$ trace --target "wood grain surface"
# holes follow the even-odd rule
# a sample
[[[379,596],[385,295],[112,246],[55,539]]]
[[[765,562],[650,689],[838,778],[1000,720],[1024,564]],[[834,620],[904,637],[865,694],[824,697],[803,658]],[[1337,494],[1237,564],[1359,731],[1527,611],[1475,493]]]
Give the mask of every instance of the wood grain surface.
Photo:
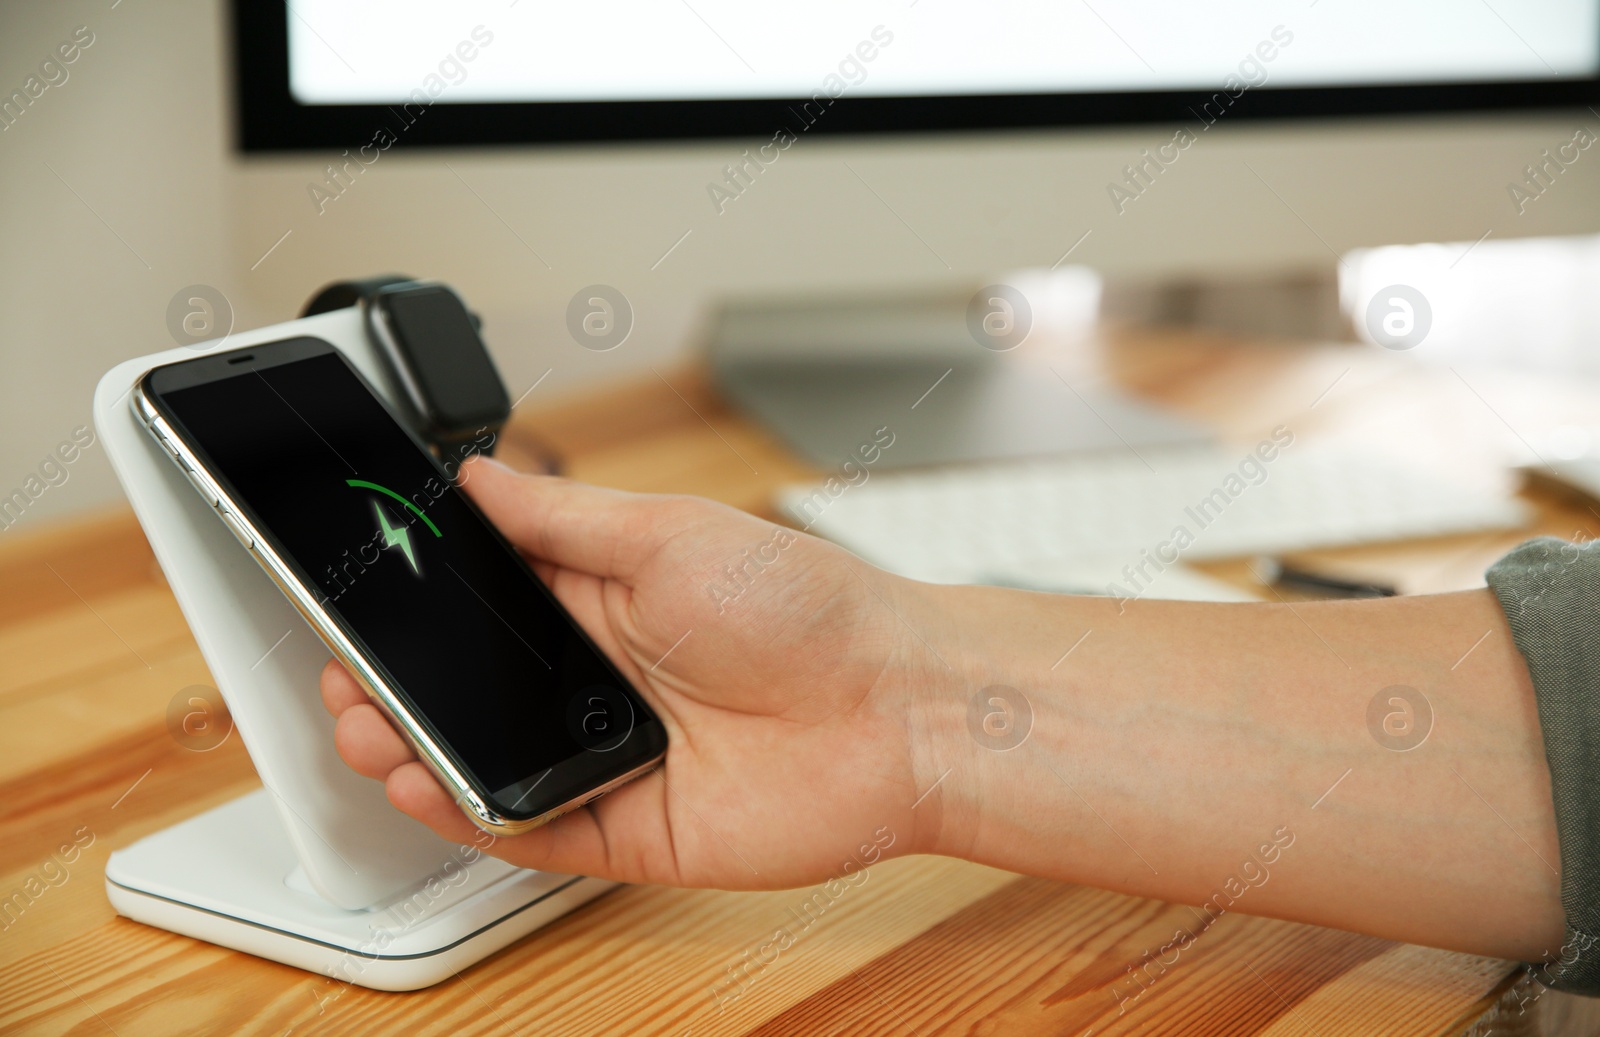
[[[259,786],[237,736],[204,753],[182,748],[166,731],[166,707],[178,693],[212,682],[132,514],[121,510],[67,524],[0,532],[0,905],[18,889],[41,891],[19,912],[0,916],[0,1032],[33,1034],[432,1034],[1020,1034],[1458,1034],[1480,1019],[1515,980],[1512,964],[1228,913],[1170,961],[1160,951],[1176,927],[1197,925],[1192,909],[1007,874],[953,860],[920,858],[880,864],[774,961],[753,965],[751,956],[808,892],[736,893],[633,887],[614,892],[429,991],[380,994],[115,918],[102,891],[104,858],[113,849]],[[1458,371],[1360,347],[1247,344],[1188,334],[1122,329],[1063,360],[1075,385],[1108,380],[1214,425],[1225,438],[1252,439],[1261,429],[1288,422],[1301,437],[1370,443],[1489,486],[1517,441],[1564,421],[1587,422],[1596,413],[1594,392],[1579,386]],[[769,517],[773,488],[815,474],[760,428],[723,407],[694,368],[552,404],[531,397],[506,435],[503,455],[514,464],[554,445],[575,477],[628,489],[699,493]],[[1513,532],[1319,553],[1318,561],[1382,575],[1418,592],[1478,585],[1485,565],[1528,534]],[[1538,532],[1595,535],[1600,519],[1580,505],[1540,499]],[[1206,565],[1219,577],[1259,591],[1242,563]],[[88,846],[67,865],[56,855],[76,838]]]

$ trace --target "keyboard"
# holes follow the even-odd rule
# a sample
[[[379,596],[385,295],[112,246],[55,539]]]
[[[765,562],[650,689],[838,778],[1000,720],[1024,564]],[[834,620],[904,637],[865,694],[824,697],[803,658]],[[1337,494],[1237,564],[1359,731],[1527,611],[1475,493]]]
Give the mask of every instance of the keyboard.
[[[1129,586],[1127,568],[1148,583],[1153,573],[1180,562],[1280,554],[1309,549],[1522,527],[1532,519],[1528,507],[1514,498],[1456,484],[1417,466],[1368,452],[1290,444],[1269,460],[1237,450],[1205,447],[1089,455],[913,471],[875,472],[854,462],[823,484],[785,487],[777,495],[777,506],[798,525],[840,544],[875,565],[916,579],[942,583],[990,583],[1060,590],[1105,590],[1110,578]]]

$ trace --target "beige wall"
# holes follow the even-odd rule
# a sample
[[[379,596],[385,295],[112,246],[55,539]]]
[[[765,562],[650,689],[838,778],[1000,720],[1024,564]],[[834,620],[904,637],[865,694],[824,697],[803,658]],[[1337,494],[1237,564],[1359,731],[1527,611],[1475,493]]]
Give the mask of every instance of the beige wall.
[[[218,58],[223,31],[215,4],[194,2],[150,4],[125,0],[113,9],[109,3],[0,4],[0,90],[9,95],[80,25],[92,31],[95,41],[67,68],[68,80],[48,90],[0,138],[0,492],[17,488],[59,441],[90,420],[90,394],[99,374],[119,359],[170,345],[164,311],[176,288],[202,280],[232,287],[236,280],[226,212],[229,168]],[[69,481],[46,491],[4,537],[38,526],[52,515],[109,504],[120,496],[104,455],[97,447],[72,465]]]
[[[706,302],[721,293],[971,282],[996,270],[1052,262],[1088,229],[1094,231],[1072,258],[1115,273],[1153,274],[1328,265],[1332,249],[1399,241],[1600,231],[1600,148],[1588,153],[1520,217],[1505,192],[1522,167],[1584,124],[1600,132],[1593,114],[1297,127],[1216,125],[1119,216],[1105,188],[1140,151],[1171,139],[1170,129],[848,144],[802,139],[719,216],[705,190],[746,145],[409,153],[391,149],[320,215],[307,190],[338,153],[241,161],[230,154],[222,8],[209,0],[126,0],[115,7],[77,2],[0,5],[0,88],[9,93],[80,24],[90,27],[96,41],[0,141],[0,491],[18,486],[55,443],[88,420],[90,390],[101,372],[119,359],[168,345],[165,308],[177,289],[196,282],[218,286],[233,302],[241,328],[288,318],[313,288],[332,277],[394,269],[451,280],[486,315],[489,339],[515,394],[554,367],[531,404],[587,381],[632,375],[689,349]],[[639,317],[633,337],[612,353],[588,353],[567,337],[562,313],[574,290],[596,281],[615,285],[629,296]],[[46,491],[15,529],[119,499],[104,457],[92,450],[63,486]],[[652,271],[651,267],[685,231],[692,233]]]

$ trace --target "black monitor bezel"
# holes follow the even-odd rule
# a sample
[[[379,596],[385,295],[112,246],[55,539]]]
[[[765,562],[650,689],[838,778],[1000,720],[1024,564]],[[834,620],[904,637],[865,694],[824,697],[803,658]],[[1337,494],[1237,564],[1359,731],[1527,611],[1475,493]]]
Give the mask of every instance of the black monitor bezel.
[[[279,4],[232,0],[235,146],[245,153],[359,148],[385,129],[406,147],[644,142],[728,138],[771,138],[783,127],[795,132],[802,124],[796,110],[809,99],[509,103],[440,103],[429,106],[424,117],[382,104],[300,105],[289,92],[288,10]],[[1172,91],[922,97],[841,97],[803,131],[808,135],[909,134],[1162,123],[1199,123],[1194,111],[1210,92]],[[1289,88],[1247,91],[1227,112],[1229,122],[1240,120],[1455,113],[1584,107],[1600,100],[1600,74],[1590,77],[1531,81]]]

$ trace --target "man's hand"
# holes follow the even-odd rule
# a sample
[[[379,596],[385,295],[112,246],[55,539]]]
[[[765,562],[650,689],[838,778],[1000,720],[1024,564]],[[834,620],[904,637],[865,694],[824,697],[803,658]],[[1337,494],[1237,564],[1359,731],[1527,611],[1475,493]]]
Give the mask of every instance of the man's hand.
[[[888,576],[832,545],[705,500],[615,492],[551,477],[519,475],[493,461],[476,460],[464,468],[467,491],[658,714],[669,732],[670,746],[662,767],[535,831],[495,841],[490,853],[519,866],[638,882],[730,888],[790,888],[832,876],[867,843],[892,844],[892,855],[917,849],[911,808],[918,795],[911,733],[918,695],[951,674],[902,620],[923,612],[917,585]],[[450,840],[465,842],[475,837],[471,823],[341,666],[330,662],[321,680],[325,704],[338,717],[337,748],[353,770],[386,783],[390,802]]]
[[[1033,594],[993,587],[934,587],[883,574],[837,548],[705,501],[617,493],[474,462],[467,489],[664,719],[672,743],[661,769],[538,831],[495,842],[491,852],[520,865],[634,881],[735,888],[800,886],[839,874],[864,844],[883,841],[891,854],[928,852],[1164,900],[1349,928],[1386,938],[1533,961],[1556,954],[1564,928],[1552,792],[1530,675],[1489,590],[1355,602],[1226,605]],[[323,682],[342,754],[359,772],[386,780],[391,801],[454,841],[473,837],[473,827],[344,672],[330,666]],[[1370,703],[1398,684],[1427,694],[1440,728],[1410,752],[1387,748],[1370,729]],[[984,725],[997,700],[1015,707],[1016,736],[996,741]],[[741,585],[727,574],[758,556]]]

